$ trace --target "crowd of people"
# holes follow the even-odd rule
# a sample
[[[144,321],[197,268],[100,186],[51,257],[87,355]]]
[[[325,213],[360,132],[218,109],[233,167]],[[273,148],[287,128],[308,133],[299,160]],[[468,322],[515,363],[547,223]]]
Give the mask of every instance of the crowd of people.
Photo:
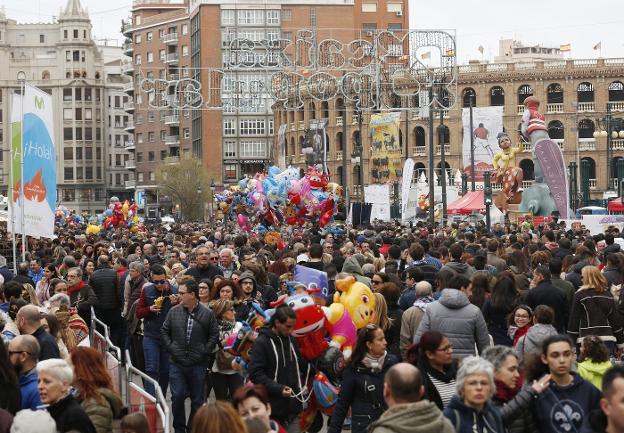
[[[98,352],[88,337],[93,313],[108,326],[112,343],[130,355],[130,362],[154,380],[142,383],[149,394],[170,396],[174,432],[256,433],[341,432],[366,433],[448,432],[465,433],[545,432],[606,433],[624,432],[624,368],[618,364],[624,347],[624,297],[619,294],[624,275],[624,253],[620,231],[613,227],[600,235],[554,222],[543,226],[496,224],[489,232],[483,224],[454,223],[446,226],[375,224],[363,229],[340,227],[281,230],[279,243],[229,225],[191,224],[148,227],[144,233],[118,228],[90,237],[74,228],[61,228],[55,240],[29,239],[25,260],[12,272],[0,255],[0,329],[4,344],[0,346],[0,432],[148,432],[146,417],[125,406]],[[304,379],[319,366],[305,360],[292,333],[298,314],[288,303],[274,304],[293,289],[296,265],[326,272],[329,287],[316,301],[330,305],[339,282],[348,276],[372,289],[376,309],[368,325],[361,328],[335,384],[340,390],[328,416],[308,416],[310,385]],[[257,333],[247,366],[241,367],[225,347],[255,313],[276,307]]]

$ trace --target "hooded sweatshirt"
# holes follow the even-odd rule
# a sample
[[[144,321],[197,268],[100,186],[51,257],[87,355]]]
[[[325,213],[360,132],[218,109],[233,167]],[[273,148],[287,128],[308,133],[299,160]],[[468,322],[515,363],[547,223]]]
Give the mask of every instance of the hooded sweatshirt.
[[[587,359],[577,364],[577,370],[580,376],[594,385],[596,388],[601,389],[602,385],[602,379],[607,370],[611,368],[613,365],[610,361],[598,362],[594,362],[590,359]]]
[[[515,348],[519,358],[519,360],[522,360],[525,354],[532,352],[536,353],[540,352],[542,343],[547,337],[558,334],[557,330],[551,324],[541,324],[539,323],[534,325],[528,330],[527,334],[519,339]]]
[[[254,344],[249,365],[249,378],[252,383],[264,385],[267,389],[272,409],[272,416],[281,424],[289,424],[302,410],[302,404],[297,398],[282,397],[282,389],[287,386],[291,388],[295,394],[299,394],[306,379],[306,373],[309,369],[307,364],[301,356],[297,345],[292,336],[287,337],[276,334],[268,325],[260,329],[258,337]]]
[[[371,288],[371,282],[370,278],[364,276],[360,265],[356,257],[352,256],[346,259],[344,263],[342,268],[342,272],[351,273],[359,283],[360,282]]]
[[[597,388],[577,374],[573,373],[573,380],[571,384],[564,386],[560,386],[551,381],[549,387],[539,395],[535,404],[535,410],[542,433],[577,432],[583,431],[582,426],[588,422],[590,412],[600,407],[601,392]]]
[[[490,339],[485,321],[481,310],[470,302],[464,293],[455,289],[444,289],[439,300],[428,305],[414,338],[414,342],[418,343],[423,333],[430,330],[436,330],[447,335],[454,349],[454,356],[460,358],[475,354],[475,343],[480,354],[490,343]]]
[[[442,413],[435,404],[427,400],[423,400],[418,402],[405,404],[398,404],[389,409],[375,422],[370,427],[370,433],[454,433],[453,425],[444,417]]]
[[[470,278],[475,271],[473,267],[463,262],[451,261],[442,267],[441,270],[450,270],[455,276],[460,275]]]

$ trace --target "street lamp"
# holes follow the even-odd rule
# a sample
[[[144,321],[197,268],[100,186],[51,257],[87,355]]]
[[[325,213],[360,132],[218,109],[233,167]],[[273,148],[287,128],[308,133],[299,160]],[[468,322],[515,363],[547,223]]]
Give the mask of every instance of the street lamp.
[[[613,145],[612,140],[620,138],[624,140],[624,125],[620,119],[614,119],[611,113],[611,108],[610,104],[607,104],[607,108],[606,115],[602,118],[597,118],[596,122],[600,130],[594,131],[593,136],[595,138],[601,137],[607,139],[606,155],[607,167],[607,190],[613,190],[614,186],[612,180],[614,174],[612,165],[613,153]]]
[[[22,261],[25,261],[26,246],[25,223],[24,211],[25,207],[24,192],[24,157],[23,153],[24,145],[24,111],[25,89],[26,73],[23,71],[19,71],[17,75],[17,79],[20,85],[20,94],[21,98],[20,107],[21,112],[20,119],[20,135],[21,139],[20,148],[20,197],[19,204],[20,202],[21,223],[20,225],[22,237],[21,254],[22,252]],[[16,270],[16,260],[15,241],[13,242],[14,250],[14,266]],[[16,233],[14,229],[12,233]],[[14,176],[12,175],[14,181]]]

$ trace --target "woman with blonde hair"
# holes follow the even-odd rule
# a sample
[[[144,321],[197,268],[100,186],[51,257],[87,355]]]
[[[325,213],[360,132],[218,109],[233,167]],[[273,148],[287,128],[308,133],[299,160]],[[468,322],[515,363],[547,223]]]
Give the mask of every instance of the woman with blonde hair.
[[[374,323],[385,332],[389,329],[392,323],[388,316],[388,310],[387,303],[383,295],[383,294],[376,292],[374,293],[375,299],[375,310]]]
[[[373,263],[375,267],[375,272],[381,272],[385,267],[385,260],[382,254],[380,256],[375,258],[373,262]]]
[[[624,333],[616,312],[616,304],[608,288],[608,282],[602,273],[594,266],[584,266],[581,272],[582,284],[580,288],[574,295],[567,333],[575,339],[577,344],[581,344],[584,337],[593,335],[601,339],[607,346],[611,355],[615,353],[615,345],[624,344]]]

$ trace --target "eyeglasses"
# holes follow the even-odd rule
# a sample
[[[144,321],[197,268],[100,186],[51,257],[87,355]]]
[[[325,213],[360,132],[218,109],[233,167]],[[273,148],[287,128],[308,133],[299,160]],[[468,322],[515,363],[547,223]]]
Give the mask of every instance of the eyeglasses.
[[[437,349],[436,351],[447,352],[451,352],[453,348],[453,346],[449,344],[448,346],[442,347]]]
[[[210,257],[209,260],[212,261],[218,261],[219,259],[219,257]]]
[[[167,280],[165,279],[161,280],[153,280],[153,284],[158,285],[162,285],[167,283]]]

